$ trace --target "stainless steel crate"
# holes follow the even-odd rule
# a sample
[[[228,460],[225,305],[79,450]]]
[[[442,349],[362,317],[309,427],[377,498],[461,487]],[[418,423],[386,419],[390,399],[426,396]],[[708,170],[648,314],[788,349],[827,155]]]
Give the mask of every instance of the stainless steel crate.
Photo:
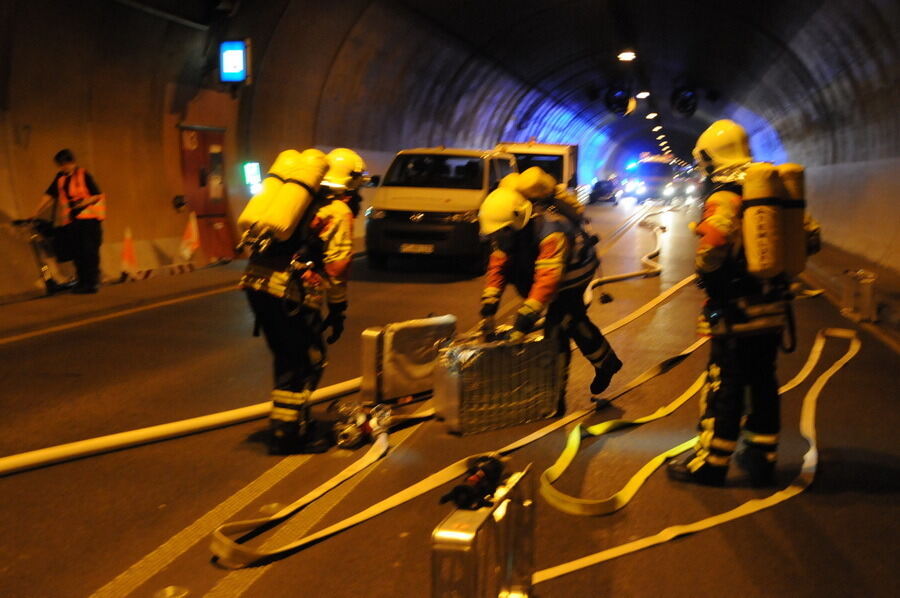
[[[432,533],[432,598],[526,598],[530,595],[533,570],[533,546],[534,524],[533,478],[528,469],[512,474],[495,492],[491,505],[475,510],[456,509]]]
[[[383,327],[367,328],[362,335],[362,374],[361,395],[365,402],[376,403],[426,392],[434,388],[433,374],[439,346],[448,342],[455,336],[456,318],[452,314],[389,324]]]
[[[502,340],[489,342],[467,340],[456,342],[440,350],[434,375],[435,387],[435,407],[438,415],[446,421],[450,430],[465,435],[545,419],[555,414],[565,392],[567,362],[557,345],[536,332],[519,341]]]

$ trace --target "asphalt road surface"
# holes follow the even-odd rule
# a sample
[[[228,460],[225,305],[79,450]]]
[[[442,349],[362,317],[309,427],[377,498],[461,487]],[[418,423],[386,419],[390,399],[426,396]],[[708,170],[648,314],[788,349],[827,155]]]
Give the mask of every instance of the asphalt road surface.
[[[262,567],[230,572],[211,563],[207,535],[223,521],[261,516],[297,499],[363,454],[335,449],[318,455],[268,456],[261,440],[265,421],[255,422],[0,477],[0,596],[25,598],[105,596],[414,597],[430,595],[430,532],[450,509],[438,503],[442,488],[297,554]],[[863,349],[823,390],[818,411],[820,469],[811,490],[767,511],[535,586],[536,596],[900,596],[898,561],[900,467],[897,356],[862,330]],[[227,292],[0,346],[0,456],[239,407],[267,400],[271,361],[262,340],[251,336],[252,320],[243,295]],[[735,470],[727,488],[700,488],[673,483],[658,471],[627,508],[609,516],[590,518],[561,514],[538,498],[535,537],[538,570],[652,534],[671,525],[695,521],[772,492],[750,488]],[[355,264],[346,334],[331,350],[324,385],[356,377],[360,371],[360,333],[367,327],[432,314],[455,313],[463,330],[476,322],[481,280],[429,261],[393,261],[388,271],[371,271],[362,260]],[[447,434],[443,423],[434,421],[394,433],[392,454],[269,533],[266,541],[284,544],[360,510],[468,454],[495,449],[542,426],[543,422],[461,438]],[[694,399],[667,419],[585,442],[580,456],[558,485],[565,492],[598,498],[618,490],[645,461],[693,435],[698,407]],[[689,286],[667,303],[609,336],[625,364],[611,390],[693,342],[701,291]],[[685,226],[692,211],[683,209],[655,217],[669,228],[663,239],[661,277],[610,284],[613,303],[592,305],[591,316],[602,326],[632,311],[691,272],[693,241]],[[703,348],[672,371],[644,385],[588,419],[589,423],[648,414],[681,393],[703,369],[708,349]],[[835,341],[827,347],[821,364],[807,382],[785,396],[778,483],[786,487],[797,473],[807,445],[798,433],[799,404],[815,377],[844,352],[847,343]],[[778,363],[782,383],[801,368],[818,328],[853,327],[822,297],[797,302],[800,346]],[[607,251],[603,266],[605,275],[638,269],[638,257],[652,247],[652,234],[636,226]],[[563,446],[560,430],[514,454],[510,467],[532,463],[537,473],[551,464]],[[569,408],[586,408],[591,371],[576,352],[570,379]],[[630,206],[590,208],[595,227],[606,237],[632,212]]]

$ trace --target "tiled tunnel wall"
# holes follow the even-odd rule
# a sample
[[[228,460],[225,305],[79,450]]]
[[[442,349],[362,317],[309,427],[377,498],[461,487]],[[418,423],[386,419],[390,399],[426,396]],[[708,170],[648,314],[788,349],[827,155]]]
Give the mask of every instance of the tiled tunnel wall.
[[[512,71],[491,47],[476,47],[396,1],[348,0],[326,3],[309,0],[275,0],[238,13],[230,22],[207,22],[205,29],[183,25],[111,0],[85,0],[75,12],[62,0],[9,0],[0,6],[0,241],[5,255],[0,277],[0,298],[35,289],[34,267],[23,243],[12,238],[7,221],[27,215],[54,173],[50,158],[59,147],[71,146],[102,183],[111,199],[103,263],[108,276],[117,275],[121,235],[127,225],[140,243],[142,266],[172,258],[187,216],[173,211],[170,200],[181,188],[177,124],[183,122],[226,127],[231,199],[236,211],[247,196],[238,183],[237,165],[248,158],[267,163],[285,146],[358,147],[374,171],[382,172],[391,153],[401,148],[428,145],[488,147],[501,140],[538,140],[580,144],[581,182],[587,182],[599,163],[622,156],[620,141],[634,135],[634,125],[584,108],[565,91]],[[760,44],[761,77],[742,77],[739,72],[720,82],[725,99],[719,106],[702,107],[692,121],[678,124],[686,140],[713,119],[729,115],[749,127],[760,157],[798,161],[809,166],[809,205],[825,226],[826,238],[839,247],[900,271],[897,200],[900,141],[898,39],[900,8],[891,0],[862,0],[857,2],[823,1],[797,27],[734,33],[746,43]],[[224,36],[253,38],[255,78],[252,86],[234,94],[216,84],[212,57],[216,42]],[[146,0],[145,4],[199,15],[208,2],[193,0],[177,3]],[[505,52],[527,51],[526,39]]]

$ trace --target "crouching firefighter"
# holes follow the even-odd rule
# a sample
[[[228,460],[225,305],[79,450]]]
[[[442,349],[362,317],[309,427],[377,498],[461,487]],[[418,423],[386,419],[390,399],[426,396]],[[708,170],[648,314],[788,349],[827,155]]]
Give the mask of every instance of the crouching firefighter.
[[[568,358],[571,339],[596,370],[590,388],[592,394],[599,394],[608,387],[614,374],[622,367],[622,363],[598,328],[589,317],[582,297],[598,266],[598,261],[594,249],[595,239],[584,231],[580,224],[546,203],[529,201],[518,188],[531,186],[523,181],[505,179],[503,184],[486,198],[479,211],[480,232],[489,238],[492,246],[481,303],[480,315],[488,321],[494,318],[507,283],[511,283],[524,301],[518,310],[514,322],[514,335],[524,335],[534,329],[543,314],[545,318],[545,333],[548,338],[556,338],[564,355]],[[549,191],[556,185],[552,178],[545,174]],[[560,404],[560,414],[566,407]]]
[[[791,279],[804,270],[807,255],[818,250],[818,225],[804,213],[803,167],[793,164],[752,163],[747,133],[733,121],[716,121],[699,138],[693,154],[707,178],[708,189],[701,221],[694,229],[699,238],[695,261],[700,283],[709,297],[699,319],[698,332],[712,337],[705,384],[701,391],[701,412],[698,443],[692,450],[667,465],[670,478],[709,485],[723,485],[731,458],[741,439],[742,443],[735,462],[748,473],[752,484],[761,486],[773,484],[780,427],[780,404],[775,370],[778,350],[792,351],[795,344],[790,288]]]
[[[347,283],[352,253],[353,218],[360,208],[358,190],[365,181],[365,164],[359,155],[349,149],[339,148],[326,155],[314,148],[299,152],[288,150],[279,154],[263,183],[263,190],[251,199],[239,219],[239,226],[245,231],[240,246],[250,248],[248,266],[240,282],[273,357],[274,380],[269,430],[269,450],[273,455],[312,448],[312,424],[309,401],[320,380],[326,364],[326,345],[336,342],[343,332],[347,300]]]

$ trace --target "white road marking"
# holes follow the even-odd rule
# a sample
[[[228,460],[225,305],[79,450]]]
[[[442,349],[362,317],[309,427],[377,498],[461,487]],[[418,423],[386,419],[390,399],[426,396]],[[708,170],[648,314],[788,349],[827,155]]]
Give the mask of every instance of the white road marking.
[[[274,549],[304,536],[370,474],[374,472],[384,460],[384,458],[344,483],[287,521],[262,545],[262,549]],[[203,598],[234,598],[242,595],[272,567],[278,565],[278,561],[268,565],[241,569],[229,572]],[[391,452],[393,452],[417,430],[422,426],[417,425],[402,430],[391,435]]]
[[[310,455],[298,455],[285,458],[242,489],[237,492],[178,533],[107,584],[92,594],[90,598],[121,598],[130,594],[140,586],[162,570],[199,541],[206,539],[222,522],[231,518],[243,508],[310,459]]]

